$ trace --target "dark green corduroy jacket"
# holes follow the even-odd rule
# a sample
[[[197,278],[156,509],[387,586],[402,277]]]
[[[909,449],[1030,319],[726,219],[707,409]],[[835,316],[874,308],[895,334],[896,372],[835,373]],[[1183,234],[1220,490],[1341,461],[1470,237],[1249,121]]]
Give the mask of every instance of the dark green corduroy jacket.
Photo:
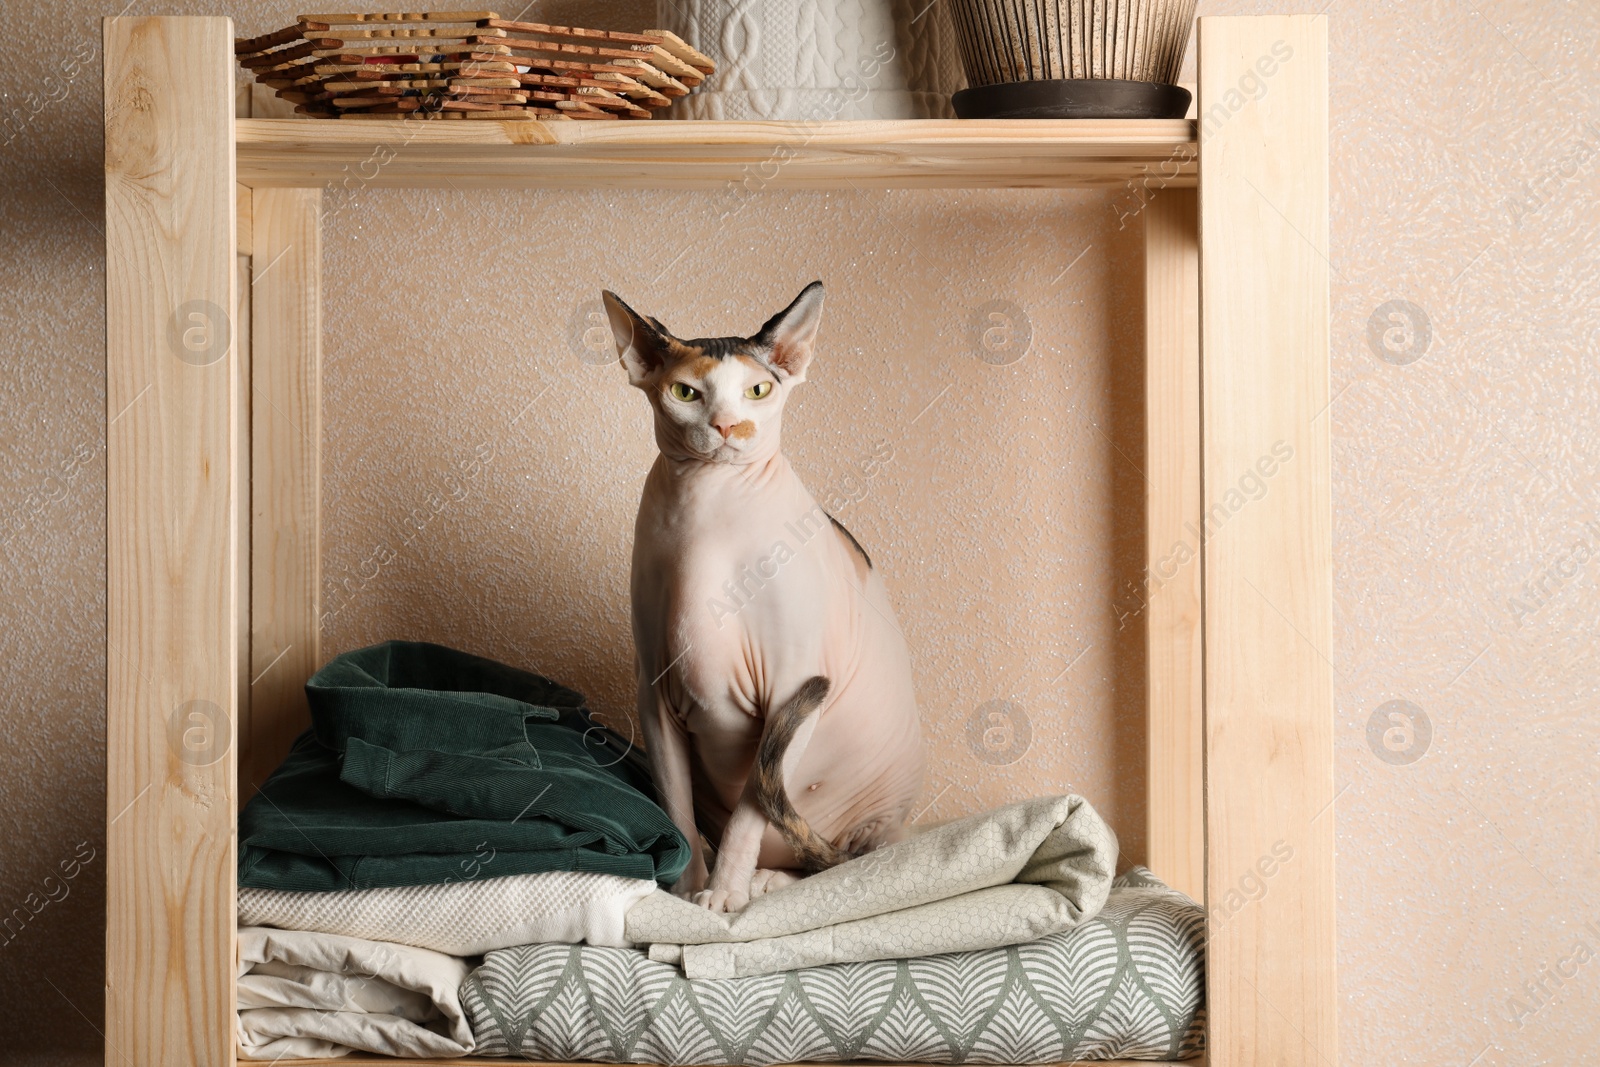
[[[430,884],[556,870],[605,872],[672,884],[689,861],[688,843],[656,801],[640,752],[590,718],[580,694],[530,673],[430,643],[390,642],[338,656],[306,684],[313,724],[241,813],[239,823],[239,885],[308,891]]]

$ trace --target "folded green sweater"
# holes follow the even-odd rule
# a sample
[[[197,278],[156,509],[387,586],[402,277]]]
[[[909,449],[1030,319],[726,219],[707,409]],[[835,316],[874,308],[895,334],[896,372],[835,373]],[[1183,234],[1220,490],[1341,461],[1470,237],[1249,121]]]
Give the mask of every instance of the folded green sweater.
[[[338,656],[306,684],[313,724],[241,813],[239,821],[239,885],[264,888],[318,891],[429,884],[556,870],[604,872],[672,884],[691,856],[687,842],[657,802],[641,752],[590,718],[580,694],[533,674],[433,644],[390,642]]]

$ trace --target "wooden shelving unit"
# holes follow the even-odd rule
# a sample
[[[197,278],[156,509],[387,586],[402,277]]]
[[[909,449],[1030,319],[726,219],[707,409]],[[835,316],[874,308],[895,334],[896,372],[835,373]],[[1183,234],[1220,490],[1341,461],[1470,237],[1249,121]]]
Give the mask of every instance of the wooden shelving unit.
[[[1201,18],[1197,122],[416,122],[235,119],[232,22],[223,18],[118,17],[105,20],[107,335],[107,1061],[139,1067],[230,1067],[234,1062],[235,821],[241,772],[259,781],[306,721],[302,685],[319,663],[322,199],[325,187],[691,188],[749,197],[779,188],[1123,187],[1145,240],[1146,532],[1144,599],[1148,684],[1148,861],[1168,882],[1208,904],[1208,1061],[1211,1067],[1325,1067],[1338,1063],[1334,946],[1330,491],[1326,18],[1319,16]],[[196,707],[207,712],[217,741],[204,760],[175,746]],[[1273,457],[1268,492],[1248,502],[1237,487]],[[1273,74],[1257,100],[1237,88],[1271,59]],[[1259,900],[1239,888],[1251,873],[1271,879]],[[1286,844],[1294,858],[1259,873]]]

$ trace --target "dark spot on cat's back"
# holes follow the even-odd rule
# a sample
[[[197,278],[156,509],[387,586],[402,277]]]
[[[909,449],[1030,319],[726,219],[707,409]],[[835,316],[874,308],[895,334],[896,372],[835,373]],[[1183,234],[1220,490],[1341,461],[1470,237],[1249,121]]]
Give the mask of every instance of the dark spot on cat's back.
[[[830,514],[828,514],[829,521],[844,537],[865,562],[868,569],[872,568],[872,563],[868,554],[858,541],[842,523]]]

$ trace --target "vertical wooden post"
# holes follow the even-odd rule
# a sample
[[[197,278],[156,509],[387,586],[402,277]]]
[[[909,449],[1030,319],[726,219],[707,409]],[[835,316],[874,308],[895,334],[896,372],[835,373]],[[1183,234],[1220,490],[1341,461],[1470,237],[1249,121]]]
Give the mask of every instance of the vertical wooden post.
[[[1203,739],[1201,635],[1201,504],[1199,317],[1197,206],[1194,189],[1165,187],[1145,207],[1145,346],[1146,508],[1147,818],[1148,866],[1168,884],[1198,900],[1204,900]]]
[[[251,759],[241,769],[245,800],[285,756],[294,737],[309,724],[303,685],[319,665],[321,368],[320,358],[321,190],[257,188],[253,198],[252,344],[251,661]]]
[[[236,291],[234,340],[238,366],[236,385],[239,419],[238,438],[245,445],[237,450],[235,468],[239,491],[235,494],[236,598],[235,602],[237,722],[234,749],[237,805],[242,806],[250,792],[243,777],[252,763],[252,722],[250,705],[251,655],[250,613],[251,595],[250,537],[251,533],[251,418],[250,391],[252,370],[251,357],[251,276],[254,241],[253,189],[238,185],[236,201]]]
[[[216,1067],[233,1063],[235,864],[234,834],[237,691],[237,454],[241,446],[234,313],[236,299],[233,33],[230,19],[129,17],[104,20],[104,53],[107,292],[107,828],[106,1062]]]
[[[1329,309],[1326,18],[1320,16],[1203,18],[1199,24],[1200,179],[1204,580],[1209,1055],[1212,1067],[1337,1065],[1331,656],[1331,517],[1329,427]]]

